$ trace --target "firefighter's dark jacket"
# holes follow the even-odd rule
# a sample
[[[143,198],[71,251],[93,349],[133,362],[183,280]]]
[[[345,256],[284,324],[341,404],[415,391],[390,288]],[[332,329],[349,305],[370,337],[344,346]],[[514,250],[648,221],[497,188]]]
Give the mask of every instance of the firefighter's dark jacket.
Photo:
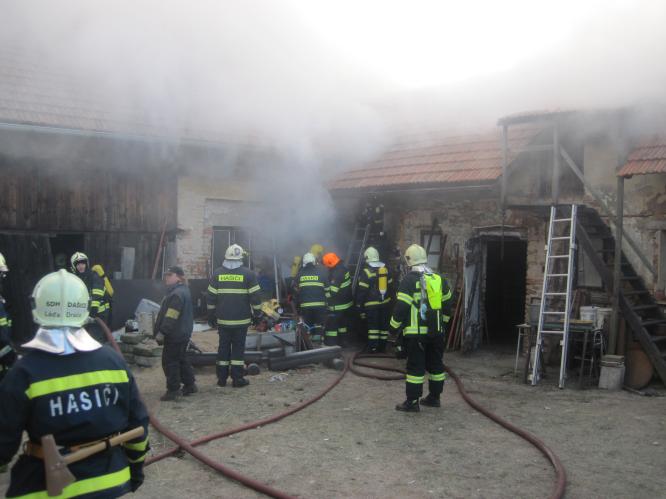
[[[0,295],[0,363],[2,360],[4,348],[11,345],[11,320],[8,315],[5,308],[5,302],[4,298]],[[8,354],[8,351],[4,352]]]
[[[390,291],[393,281],[391,277],[387,274],[388,289],[383,298],[379,290],[378,277],[378,272],[379,268],[366,265],[360,273],[357,286],[355,302],[359,309],[375,308],[381,306],[386,306],[391,302]]]
[[[420,273],[412,270],[401,280],[398,291],[392,317],[390,321],[390,327],[394,330],[402,329],[405,336],[410,335],[424,335],[428,333],[428,329],[419,311],[421,303],[421,290]],[[447,324],[450,320],[452,300],[452,292],[446,279],[442,276],[441,280],[442,286],[442,323]]]
[[[155,331],[163,334],[167,343],[178,343],[187,341],[190,339],[193,329],[193,308],[191,296],[188,286],[183,283],[178,283],[167,288],[167,294],[163,300],[155,324]]]
[[[330,269],[329,278],[329,284],[327,296],[328,308],[332,311],[348,310],[353,305],[351,281],[350,273],[345,265],[340,261],[336,266]]]
[[[229,269],[223,266],[215,270],[209,283],[207,295],[207,303],[209,318],[213,313],[219,327],[228,328],[240,328],[249,326],[252,318],[252,309],[259,311],[261,307],[260,289],[254,272],[243,266],[233,269]]]
[[[25,429],[31,442],[39,445],[42,435],[53,434],[57,445],[68,447],[96,441],[140,426],[144,427],[144,436],[68,465],[77,481],[64,488],[63,496],[116,497],[130,491],[130,479],[142,466],[148,447],[148,414],[140,398],[134,378],[121,357],[106,345],[96,350],[65,355],[58,355],[36,350],[30,351],[14,365],[0,385],[0,464],[9,462],[18,449]],[[6,497],[46,497],[44,463],[40,458],[21,454],[11,471],[11,483]]]
[[[310,264],[300,269],[296,277],[296,284],[298,303],[299,307],[304,308],[317,308],[326,306],[326,289],[329,285],[326,269],[314,264]]]
[[[82,280],[86,284],[91,300],[89,310],[92,317],[104,314],[110,307],[106,299],[106,292],[103,279],[95,272],[87,268],[83,273],[75,272],[74,274]]]

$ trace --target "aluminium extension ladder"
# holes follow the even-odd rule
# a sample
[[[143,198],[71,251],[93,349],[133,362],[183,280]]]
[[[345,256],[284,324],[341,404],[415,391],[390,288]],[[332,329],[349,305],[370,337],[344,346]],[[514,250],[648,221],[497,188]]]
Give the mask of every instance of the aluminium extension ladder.
[[[575,240],[576,230],[577,206],[559,206],[552,205],[550,213],[550,218],[546,251],[546,257],[535,352],[531,380],[532,385],[536,385],[540,379],[540,371],[542,360],[544,338],[548,336],[560,337],[561,352],[559,382],[559,388],[563,388],[565,383],[569,341],[569,332],[571,315],[572,295],[572,290],[576,244]],[[568,210],[568,214],[561,213]]]
[[[363,265],[363,253],[367,246],[370,230],[370,224],[364,225],[357,223],[355,226],[353,234],[348,247],[345,262],[347,265],[349,270],[352,274],[352,292],[355,294],[358,278],[361,269]]]

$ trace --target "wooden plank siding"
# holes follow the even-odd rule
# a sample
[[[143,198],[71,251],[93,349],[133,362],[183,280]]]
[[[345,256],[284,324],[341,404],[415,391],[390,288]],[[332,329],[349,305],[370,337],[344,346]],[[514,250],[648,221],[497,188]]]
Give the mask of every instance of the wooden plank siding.
[[[168,232],[175,231],[177,220],[177,176],[172,170],[144,166],[140,164],[126,166],[122,168],[103,168],[87,165],[57,166],[38,161],[11,159],[0,155],[0,232],[51,235],[72,233],[84,235],[84,249],[95,263],[102,263],[109,273],[120,270],[121,246],[135,247],[136,255],[134,278],[150,278],[161,232],[166,221]]]
[[[174,173],[160,174],[159,170],[139,168],[135,171],[68,167],[50,167],[22,161],[18,162],[0,158],[0,208],[0,230],[28,230],[86,232],[90,231],[149,232],[160,232],[166,218],[169,229],[174,229],[176,221],[176,179]]]

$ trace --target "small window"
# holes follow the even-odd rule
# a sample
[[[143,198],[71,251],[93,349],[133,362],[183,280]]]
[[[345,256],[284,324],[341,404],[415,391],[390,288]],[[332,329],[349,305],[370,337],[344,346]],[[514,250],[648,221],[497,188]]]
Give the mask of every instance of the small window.
[[[433,269],[438,270],[441,242],[441,235],[439,231],[421,230],[420,243],[428,253],[428,266]]]

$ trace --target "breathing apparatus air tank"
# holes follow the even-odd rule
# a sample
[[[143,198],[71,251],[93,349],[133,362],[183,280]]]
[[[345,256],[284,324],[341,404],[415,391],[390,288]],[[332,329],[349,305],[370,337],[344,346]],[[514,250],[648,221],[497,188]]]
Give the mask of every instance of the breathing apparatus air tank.
[[[378,269],[378,288],[380,293],[383,300],[387,292],[388,284],[388,270],[386,266],[383,266]]]

